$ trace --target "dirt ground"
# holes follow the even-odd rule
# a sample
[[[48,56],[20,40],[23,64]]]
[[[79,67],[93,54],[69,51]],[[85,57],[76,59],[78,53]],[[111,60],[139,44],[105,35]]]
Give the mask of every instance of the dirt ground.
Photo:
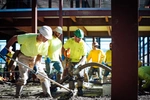
[[[31,82],[24,86],[22,94],[22,98],[21,98],[22,100],[35,99],[40,100],[44,99],[44,100],[48,98],[43,98],[41,97],[42,89],[40,85],[40,83],[35,83]],[[95,99],[97,100],[102,94],[102,88],[98,86],[94,86],[91,84],[86,87],[85,86],[83,90],[84,94],[84,97],[71,97],[70,100],[72,99],[75,100],[91,100]],[[8,83],[6,84],[0,84],[0,100],[9,100],[14,99],[12,100],[16,100],[18,99],[14,98],[15,94],[15,84]],[[67,95],[68,95],[68,91],[62,88],[58,88],[57,92],[52,94],[53,98],[52,100],[58,99],[59,100],[63,100],[62,98]],[[64,84],[65,87],[68,87],[68,84]],[[77,91],[76,89],[73,91]],[[87,86],[87,83],[86,84]]]
[[[49,100],[51,99],[47,98],[43,98],[41,97],[42,89],[40,85],[40,83],[35,83],[31,82],[24,86],[22,94],[22,98],[20,99],[14,98],[15,92],[15,84],[8,84],[10,83],[4,84],[0,84],[0,100]],[[109,96],[102,96],[102,94],[103,90],[101,86],[90,84],[89,83],[87,87],[84,87],[83,91],[84,93],[83,97],[79,97],[75,96],[76,97],[72,97],[68,100],[111,100],[111,97]],[[61,88],[62,89],[58,88],[57,92],[52,94],[53,97],[54,98],[50,100],[54,100],[65,100],[67,99],[63,99],[68,93],[65,89]],[[138,96],[138,100],[150,100],[150,95],[141,95],[143,96]],[[64,84],[64,86],[68,87],[68,84]],[[86,85],[88,84],[86,83],[85,83]],[[75,91],[77,91],[76,89]]]

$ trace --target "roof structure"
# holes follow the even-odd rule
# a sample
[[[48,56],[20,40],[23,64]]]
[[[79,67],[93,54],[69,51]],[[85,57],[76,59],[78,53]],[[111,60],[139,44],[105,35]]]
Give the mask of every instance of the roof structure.
[[[64,36],[71,36],[73,32],[74,31],[78,28],[81,28],[84,32],[86,37],[110,37],[111,35],[112,28],[111,27],[111,0],[102,0],[101,2],[97,2],[100,0],[95,0],[94,4],[92,1],[94,0],[87,0],[87,4],[88,4],[87,8],[75,8],[75,2],[73,2],[72,8],[70,8],[71,4],[71,0],[64,0],[62,11],[63,25],[63,30]],[[7,7],[2,6],[3,9],[0,10],[0,30],[1,38],[6,38],[6,35],[11,37],[13,35],[18,34],[22,34],[28,32],[32,32],[32,19],[33,21],[32,14],[32,8],[28,7],[24,8],[10,9],[5,8]],[[42,3],[38,0],[37,4],[38,6],[37,13],[37,17],[38,21],[37,22],[38,28],[43,25],[48,25],[52,27],[53,29],[57,26],[59,26],[59,19],[60,15],[59,2],[56,0],[50,0],[51,8],[48,8],[48,0],[42,0]],[[140,2],[139,13],[139,35],[142,36],[150,36],[150,9],[146,8],[143,7],[143,2],[144,1]]]

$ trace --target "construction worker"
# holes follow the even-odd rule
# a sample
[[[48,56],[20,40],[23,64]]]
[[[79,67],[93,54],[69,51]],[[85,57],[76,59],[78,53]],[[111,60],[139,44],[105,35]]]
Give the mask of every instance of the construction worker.
[[[100,49],[98,48],[99,44],[97,42],[93,42],[92,45],[92,49],[89,53],[87,57],[87,61],[88,63],[91,59],[92,62],[96,62],[102,64],[100,63],[104,62],[105,58],[105,56],[104,52]],[[100,68],[97,66],[91,66],[88,73],[89,79],[90,80],[95,71],[96,72],[98,73],[98,77],[101,81],[102,77],[102,73],[101,75],[102,71],[102,68]]]
[[[105,53],[106,57],[105,60],[105,64],[110,67],[112,66],[112,43],[110,43],[109,46],[110,49],[106,51],[106,55]],[[108,76],[110,72],[107,70],[104,71],[103,81],[104,83],[107,82],[107,76]]]
[[[61,54],[62,50],[62,42],[59,38],[62,33],[62,28],[59,26],[55,28],[53,32],[53,35],[51,40],[49,40],[49,44],[48,53],[46,61],[46,72],[49,77],[52,78],[51,75],[52,74],[54,73],[51,73],[53,68],[54,66],[54,69],[57,71],[56,80],[58,83],[62,77],[63,69],[62,65],[61,61],[62,63],[62,57],[61,59],[62,52]]]
[[[138,63],[138,75],[139,79],[142,83],[139,89],[142,90],[146,91],[150,91],[150,66],[142,66],[142,65],[139,61]],[[144,85],[142,81],[144,80],[144,82],[145,80]]]
[[[30,67],[31,68],[35,67],[34,68],[36,69],[32,71],[35,73],[37,73],[39,72],[46,76],[47,78],[47,76],[42,66],[41,65],[41,61],[42,55],[46,55],[48,50],[48,46],[49,46],[48,40],[52,38],[52,29],[48,26],[43,26],[39,29],[39,33],[41,34],[30,33],[26,34],[18,35],[13,36],[8,42],[6,46],[4,47],[0,53],[3,56],[5,56],[7,52],[7,48],[8,48],[16,42],[17,42],[21,45],[20,50],[20,52],[18,56],[18,61]],[[16,84],[16,93],[15,97],[18,98],[20,98],[23,87],[27,82],[28,76],[28,68],[27,68],[21,64],[18,64],[19,68],[20,76]],[[42,86],[43,94],[44,97],[48,97],[52,98],[50,91],[50,82],[46,78],[42,77],[41,76],[37,74],[37,76],[40,80]]]
[[[70,73],[67,73],[72,75],[72,76],[69,80],[69,88],[73,90],[74,90],[75,86],[74,85],[74,76],[77,76],[77,84],[78,88],[77,86],[78,91],[77,94],[78,96],[82,96],[83,94],[82,88],[83,88],[84,72],[84,70],[80,71],[77,75],[73,75],[73,73],[74,69],[78,68],[81,65],[85,64],[86,59],[87,51],[85,44],[85,42],[81,39],[84,38],[84,33],[81,29],[77,29],[74,33],[74,37],[67,40],[65,44],[64,42],[63,48],[64,46],[64,50],[62,51],[65,51],[69,49],[71,50],[69,50],[70,52],[70,63],[68,68],[68,72]]]
[[[6,58],[7,72],[8,70],[7,76],[9,79],[9,80],[13,81],[14,79],[14,72],[11,71],[13,71],[12,68],[15,68],[15,64],[11,65],[13,66],[8,67],[8,66],[10,63],[11,59],[7,57]],[[13,57],[14,51],[12,51],[13,47],[11,45],[9,48],[9,53],[8,51],[7,56],[12,57]],[[11,68],[10,69],[10,67],[11,67]]]

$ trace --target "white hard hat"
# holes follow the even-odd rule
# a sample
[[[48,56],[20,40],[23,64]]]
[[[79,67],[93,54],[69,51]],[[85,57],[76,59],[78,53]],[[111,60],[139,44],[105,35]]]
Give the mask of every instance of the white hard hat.
[[[98,46],[100,45],[96,42],[93,42],[92,45],[94,46]]]
[[[52,37],[52,31],[51,27],[47,26],[42,26],[39,30],[40,34],[41,34],[47,39],[51,39]]]
[[[11,50],[14,48],[11,46],[8,48]]]
[[[54,31],[58,32],[58,33],[62,34],[62,29],[59,25],[57,28],[56,27]]]

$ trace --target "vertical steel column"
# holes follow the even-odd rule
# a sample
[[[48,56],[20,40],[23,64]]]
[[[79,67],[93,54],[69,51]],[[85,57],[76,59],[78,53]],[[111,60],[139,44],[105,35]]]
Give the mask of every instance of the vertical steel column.
[[[49,0],[49,8],[53,7],[51,6],[52,4],[52,0]]]
[[[30,0],[27,0],[27,4],[30,8],[31,7],[30,4]]]
[[[137,59],[141,60],[141,38],[140,36],[138,40],[139,40],[138,46],[139,44],[138,52],[139,58]]]
[[[70,8],[73,8],[73,0],[70,0]]]
[[[70,38],[71,34],[70,36],[70,26],[67,26],[67,30],[68,36],[67,38]],[[70,8],[73,8],[73,0],[71,0],[70,3]]]
[[[101,8],[101,0],[99,0],[99,8]]]
[[[32,0],[32,31],[33,33],[37,33],[37,0]]]
[[[142,54],[142,58],[143,64],[145,67],[145,50],[144,46],[145,48],[145,43],[144,42],[145,38],[144,36],[142,41],[143,41]]]
[[[133,0],[131,1],[127,0],[121,1],[123,0],[112,0],[111,3],[112,23],[112,67],[112,85],[111,96],[111,100],[137,100],[138,94],[137,95],[138,89],[138,0]]]
[[[148,41],[147,46],[147,61],[149,67],[150,65],[150,37],[147,37],[147,43]]]
[[[93,37],[92,40],[94,42],[96,42],[96,37]]]
[[[80,8],[82,8],[82,0],[80,0],[79,5]]]
[[[63,4],[63,0],[59,0],[59,27],[60,25],[63,29],[63,21],[62,12]],[[60,38],[63,43],[63,33],[60,37]]]
[[[98,37],[99,48],[101,49],[101,39],[102,38]]]
[[[92,6],[94,9],[95,5],[95,0],[92,0]]]
[[[68,25],[67,27],[68,38],[67,36],[68,40],[70,37],[70,30]]]

